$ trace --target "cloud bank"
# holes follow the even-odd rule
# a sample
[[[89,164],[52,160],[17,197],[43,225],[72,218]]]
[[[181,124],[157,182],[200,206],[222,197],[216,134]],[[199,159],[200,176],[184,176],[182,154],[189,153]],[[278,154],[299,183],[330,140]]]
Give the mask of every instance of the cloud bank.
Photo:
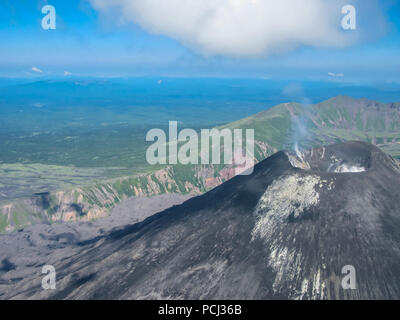
[[[42,73],[44,72],[40,69],[36,67],[32,67],[31,70],[38,73]]]
[[[105,15],[117,12],[119,19],[118,23],[127,23],[132,22],[151,33],[171,37],[182,44],[206,55],[247,57],[258,56],[289,51],[301,45],[339,48],[349,45],[354,39],[355,33],[346,32],[341,29],[342,7],[350,1],[340,0],[331,1],[321,0],[194,0],[89,0],[94,8]]]
[[[328,76],[333,77],[344,77],[344,74],[342,73],[338,73],[328,72]]]

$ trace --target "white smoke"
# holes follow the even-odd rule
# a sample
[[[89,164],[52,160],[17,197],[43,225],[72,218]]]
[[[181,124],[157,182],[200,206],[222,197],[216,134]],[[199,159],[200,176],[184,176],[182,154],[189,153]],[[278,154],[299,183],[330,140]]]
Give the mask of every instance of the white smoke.
[[[342,47],[351,43],[353,36],[340,29],[342,16],[341,9],[348,1],[340,0],[331,1],[321,0],[112,0],[89,0],[94,8],[104,15],[117,11],[119,15],[119,23],[135,23],[150,33],[169,36],[186,46],[194,49],[206,55],[218,55],[242,57],[249,57],[282,52],[291,50],[301,45],[307,45],[321,47]]]

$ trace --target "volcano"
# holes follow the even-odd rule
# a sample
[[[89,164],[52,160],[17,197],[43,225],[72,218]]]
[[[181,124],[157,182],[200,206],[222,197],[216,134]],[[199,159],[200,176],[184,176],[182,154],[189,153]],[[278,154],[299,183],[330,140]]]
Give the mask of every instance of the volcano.
[[[363,142],[347,142],[302,152],[293,153],[279,152],[256,165],[253,175],[236,177],[207,193],[161,212],[141,222],[86,241],[66,245],[58,249],[49,248],[49,254],[30,262],[35,272],[26,273],[23,264],[16,264],[11,256],[6,262],[13,267],[0,269],[0,298],[67,299],[400,299],[400,170],[395,160],[374,146]],[[41,267],[53,260],[57,275],[57,290],[42,290],[41,285]],[[343,288],[343,266],[353,266],[355,273],[355,288]],[[20,272],[21,276],[9,281],[4,280],[8,272]]]

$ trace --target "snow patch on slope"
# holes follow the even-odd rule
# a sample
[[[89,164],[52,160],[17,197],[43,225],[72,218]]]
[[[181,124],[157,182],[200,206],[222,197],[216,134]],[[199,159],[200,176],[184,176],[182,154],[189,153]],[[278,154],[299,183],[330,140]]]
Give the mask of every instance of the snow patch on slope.
[[[274,181],[267,189],[259,201],[255,209],[256,223],[252,233],[253,239],[260,238],[264,240],[269,249],[268,264],[276,273],[273,285],[273,289],[274,293],[279,293],[280,289],[285,287],[285,283],[299,283],[298,289],[293,285],[290,299],[302,299],[308,296],[315,299],[322,298],[325,285],[320,280],[320,270],[316,270],[311,279],[303,278],[302,269],[305,261],[302,253],[294,246],[287,246],[285,237],[282,233],[280,227],[287,222],[289,218],[300,218],[304,211],[309,209],[319,203],[320,197],[317,188],[321,188],[325,187],[329,190],[333,189],[332,183],[322,179],[316,175],[302,176],[294,173],[294,175],[286,176]]]
[[[356,173],[363,172],[367,171],[365,167],[360,166],[356,165],[352,165],[342,164],[335,168],[334,172],[337,173]]]
[[[272,183],[260,199],[255,211],[257,222],[253,232],[253,236],[258,236],[264,238],[268,238],[276,224],[281,222],[285,222],[291,215],[295,218],[299,217],[303,211],[319,203],[319,194],[315,188],[320,185],[322,186],[322,181],[317,175],[303,176],[295,174],[277,180]]]

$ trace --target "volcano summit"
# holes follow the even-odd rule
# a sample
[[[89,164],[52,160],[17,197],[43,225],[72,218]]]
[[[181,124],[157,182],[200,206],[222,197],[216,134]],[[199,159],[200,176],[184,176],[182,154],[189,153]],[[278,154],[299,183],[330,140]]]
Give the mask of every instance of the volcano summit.
[[[374,146],[363,142],[348,142],[295,154],[279,152],[257,165],[252,175],[236,177],[211,191],[150,217],[144,221],[86,241],[67,243],[58,249],[47,245],[48,254],[28,260],[20,258],[32,243],[12,255],[3,258],[11,268],[0,268],[0,298],[105,299],[400,299],[400,169],[393,159]],[[54,264],[57,272],[57,289],[44,291],[41,287],[41,266],[57,260]],[[342,284],[342,267],[352,265],[356,272],[356,289],[343,289]],[[21,233],[2,236],[1,241],[9,237],[30,238],[35,231],[35,226]]]

